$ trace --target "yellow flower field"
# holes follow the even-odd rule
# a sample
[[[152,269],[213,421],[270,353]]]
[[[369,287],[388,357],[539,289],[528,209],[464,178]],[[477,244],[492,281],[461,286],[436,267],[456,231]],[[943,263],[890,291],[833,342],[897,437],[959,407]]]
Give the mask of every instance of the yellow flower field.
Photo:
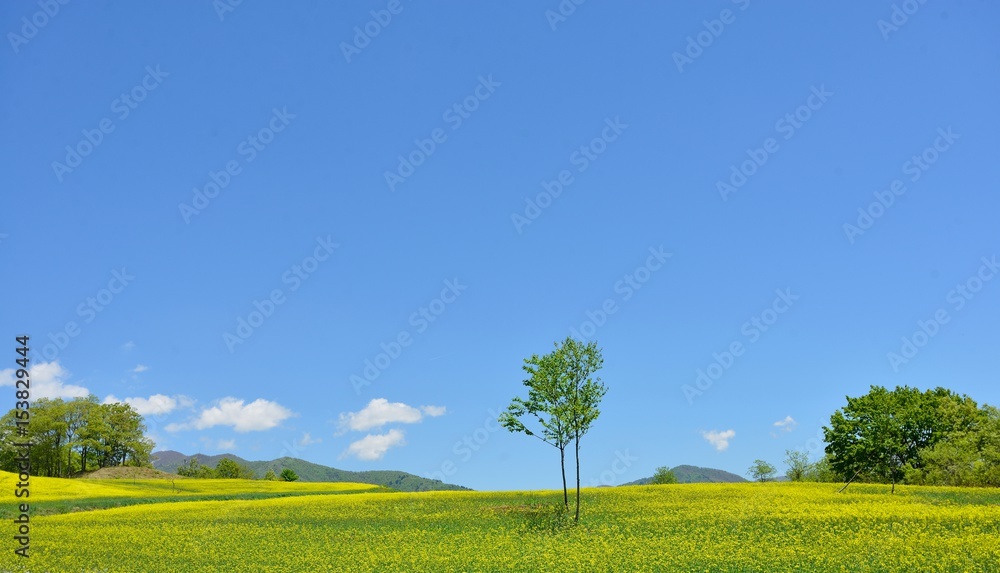
[[[203,479],[179,478],[175,480],[157,479],[133,479],[90,480],[37,477],[32,476],[30,480],[31,502],[71,500],[89,498],[131,498],[178,497],[213,495],[231,495],[257,493],[326,493],[370,490],[379,487],[371,484],[351,483],[296,482],[229,479]],[[0,471],[0,490],[12,500],[17,476],[12,473]]]
[[[560,526],[557,519],[533,511],[561,500],[561,492],[447,492],[310,495],[258,500],[180,501],[32,518],[31,561],[15,558],[10,534],[0,564],[0,571],[44,573],[107,572],[417,572],[528,571],[633,572],[637,571],[746,572],[1000,572],[1000,491],[902,487],[892,496],[884,486],[854,485],[841,495],[834,484],[741,484],[697,484],[589,489],[584,492],[582,521],[579,527]]]

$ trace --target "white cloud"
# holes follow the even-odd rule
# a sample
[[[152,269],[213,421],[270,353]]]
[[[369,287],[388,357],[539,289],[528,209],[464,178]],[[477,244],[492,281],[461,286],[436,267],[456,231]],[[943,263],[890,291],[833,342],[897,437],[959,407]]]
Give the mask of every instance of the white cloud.
[[[420,409],[405,404],[400,402],[392,403],[383,398],[377,398],[370,401],[366,407],[357,412],[341,413],[339,417],[339,433],[343,433],[348,430],[363,431],[393,423],[413,423],[420,422],[423,416]],[[444,413],[445,408],[436,406],[422,406],[423,411],[429,416],[438,416]]]
[[[69,378],[69,373],[56,361],[50,362],[41,362],[29,367],[29,374],[31,395],[32,399],[45,398],[66,398],[85,397],[89,395],[89,390],[84,387],[65,383],[65,379]],[[0,371],[0,386],[12,386],[16,384],[16,369],[5,369]]]
[[[317,438],[312,438],[309,432],[304,432],[302,438],[301,438],[295,442],[296,447],[301,448],[314,444],[321,443],[323,439]]]
[[[731,430],[719,431],[715,430],[707,431],[702,431],[702,436],[718,451],[725,451],[729,446],[729,441],[736,436],[735,430],[729,429]]]
[[[123,344],[121,348],[125,351],[127,352],[133,350],[136,346],[134,342],[135,341],[129,341],[124,344]]]
[[[148,366],[142,364],[138,364],[132,371],[135,373],[140,373],[149,370]]]
[[[446,407],[442,406],[421,406],[421,410],[422,410],[424,414],[430,417],[435,417],[443,415],[446,413]]]
[[[284,420],[294,415],[291,411],[277,403],[262,399],[258,399],[248,404],[243,400],[232,397],[227,397],[220,399],[217,405],[209,408],[203,409],[197,417],[189,423],[181,424],[169,424],[165,430],[172,432],[181,430],[194,429],[202,430],[217,426],[229,426],[238,432],[262,431],[276,427]]]
[[[221,452],[225,452],[228,450],[235,450],[237,446],[235,439],[218,439],[218,440],[203,436],[199,438],[199,442],[204,445],[201,447],[206,451],[211,451],[213,450]]]
[[[789,415],[781,421],[774,422],[773,426],[780,428],[784,432],[792,432],[799,423]]]
[[[404,434],[401,430],[396,429],[392,429],[385,434],[370,434],[361,439],[350,444],[348,448],[340,457],[354,456],[361,460],[372,461],[381,459],[390,448],[405,445]]]
[[[120,399],[112,395],[106,397],[103,403],[125,403],[133,407],[139,414],[144,416],[151,415],[162,415],[167,414],[173,411],[179,406],[186,405],[190,405],[190,399],[184,396],[178,396],[172,397],[161,394],[154,394],[148,398],[138,397],[128,397],[124,399]]]

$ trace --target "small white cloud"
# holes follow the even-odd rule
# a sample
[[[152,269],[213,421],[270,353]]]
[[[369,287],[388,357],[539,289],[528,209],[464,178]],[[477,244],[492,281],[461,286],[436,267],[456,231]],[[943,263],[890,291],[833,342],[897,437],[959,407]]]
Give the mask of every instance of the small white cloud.
[[[175,410],[181,404],[181,399],[191,400],[183,396],[172,397],[161,394],[154,394],[148,398],[138,397],[128,397],[124,399],[120,399],[112,395],[106,397],[103,403],[124,403],[130,405],[138,413],[143,416],[152,415],[162,415],[167,414]]]
[[[396,429],[392,429],[385,434],[370,434],[361,439],[350,444],[348,448],[341,456],[342,458],[346,456],[354,456],[361,460],[372,461],[381,459],[390,448],[405,445],[404,434],[401,430]]]
[[[719,431],[715,430],[707,431],[702,431],[702,436],[718,451],[725,451],[729,446],[729,441],[736,436],[735,430],[731,430]]]
[[[444,415],[446,412],[446,407],[442,406],[421,406],[421,410],[422,410],[424,414],[430,417],[436,417]]]
[[[348,430],[359,431],[364,431],[374,428],[378,428],[390,423],[413,423],[420,422],[422,418],[421,410],[400,402],[392,403],[383,398],[377,398],[370,401],[366,407],[357,412],[341,413],[339,417],[339,434]],[[429,416],[438,416],[444,413],[444,407],[430,406],[422,406],[423,411]]]
[[[301,438],[295,442],[296,447],[301,448],[314,444],[321,443],[323,439],[317,438],[312,438],[309,432],[304,432]]]
[[[773,426],[780,428],[784,432],[792,432],[799,423],[789,415],[781,421],[774,422]]]
[[[135,373],[140,373],[149,370],[148,366],[142,364],[138,364],[132,371]]]
[[[235,439],[214,439],[203,436],[198,439],[203,444],[203,448],[210,451],[212,450],[219,451],[224,453],[228,450],[234,450],[237,448]]]
[[[166,426],[166,430],[172,432],[190,429],[202,430],[217,426],[229,426],[238,432],[262,431],[276,427],[286,419],[294,415],[291,411],[277,403],[262,399],[258,399],[248,404],[243,400],[232,397],[224,397],[215,406],[203,409],[197,417],[189,423],[181,424],[174,423]]]
[[[56,361],[50,362],[40,362],[32,366],[28,370],[31,388],[31,395],[32,399],[45,398],[68,398],[85,397],[89,395],[89,390],[85,387],[64,383],[70,374]],[[15,369],[5,369],[0,371],[0,386],[16,386]]]
[[[128,352],[132,350],[136,347],[134,341],[129,341],[127,342],[121,346],[122,350]]]

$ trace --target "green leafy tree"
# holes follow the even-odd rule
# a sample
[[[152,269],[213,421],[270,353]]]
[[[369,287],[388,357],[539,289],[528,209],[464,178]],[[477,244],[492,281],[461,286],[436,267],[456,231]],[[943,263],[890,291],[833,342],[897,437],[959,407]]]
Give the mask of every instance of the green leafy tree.
[[[830,464],[828,455],[824,454],[817,462],[811,464],[804,477],[804,481],[830,483],[843,482],[845,478],[833,470]]]
[[[129,404],[119,403],[101,404],[106,422],[105,430],[102,435],[103,441],[101,467],[124,465],[146,466],[150,465],[149,458],[153,444],[142,436],[146,429],[142,417]]]
[[[239,464],[233,460],[228,458],[224,458],[216,464],[215,472],[218,478],[229,479],[237,479],[241,477],[241,468]]]
[[[663,466],[657,468],[649,484],[656,485],[677,484],[678,480],[673,471],[667,467]]]
[[[981,464],[977,471],[978,481],[977,485],[996,487],[1000,487],[1000,409],[990,406],[983,406],[979,443]]]
[[[568,492],[565,467],[565,451],[571,440],[570,428],[563,413],[568,409],[569,395],[565,372],[561,369],[562,364],[557,351],[541,356],[536,354],[525,360],[522,368],[530,376],[522,382],[529,390],[526,398],[516,397],[498,419],[499,423],[509,431],[534,437],[559,450],[564,499],[564,506],[568,508]],[[535,429],[529,428],[522,419],[533,420]]]
[[[905,469],[906,482],[921,485],[966,486],[978,485],[978,475],[981,462],[981,454],[977,446],[977,438],[975,434],[955,433],[920,452],[920,463],[918,467],[910,466]]]
[[[78,440],[78,446],[80,450],[81,466],[88,472],[92,467],[100,467],[100,461],[106,458],[105,436],[109,431],[108,422],[104,415],[104,409],[101,405],[97,404],[92,407],[86,408],[86,422],[83,428],[79,431]]]
[[[777,471],[774,466],[763,460],[758,459],[753,462],[748,471],[748,474],[752,476],[755,481],[764,482],[771,480]]]
[[[812,464],[809,463],[807,453],[799,450],[786,450],[786,454],[785,463],[787,467],[786,476],[790,481],[801,481],[805,480],[807,475],[811,469]]]
[[[284,468],[280,474],[281,479],[287,482],[297,481],[299,477],[293,470],[289,468]]]
[[[69,477],[80,471],[90,471],[93,465],[100,467],[123,465],[149,466],[153,443],[143,435],[146,429],[139,414],[129,404],[100,404],[95,396],[70,400],[41,398],[31,403],[31,422],[26,435],[21,435],[16,425],[15,411],[11,410],[0,418],[0,434],[6,436],[0,448],[0,469],[13,470],[13,441],[32,443],[30,458],[33,474],[57,477]]]
[[[978,421],[971,430],[962,429],[950,432],[932,446],[920,451],[920,463],[907,468],[905,476],[907,482],[922,485],[967,486],[1000,486],[1000,420],[1000,411],[990,406],[984,406],[978,413]]]
[[[209,466],[200,464],[196,458],[192,457],[187,460],[178,467],[177,472],[181,476],[194,478],[205,479],[213,478],[217,477],[214,469]]]
[[[77,399],[66,403],[65,415],[66,427],[66,441],[67,445],[66,462],[71,474],[75,471],[88,472],[87,457],[89,453],[89,436],[93,434],[93,430],[90,426],[94,423],[94,412],[100,409],[100,405],[96,396],[90,395],[86,398]]]
[[[952,433],[974,431],[980,416],[974,401],[942,388],[921,392],[913,387],[898,387],[891,391],[879,386],[872,386],[868,394],[855,398],[847,397],[847,405],[833,414],[829,426],[823,428],[831,467],[836,473],[848,477],[847,484],[859,477],[866,480],[891,483],[893,493],[896,485],[905,474],[913,476],[924,467],[921,453]]]
[[[574,445],[576,464],[576,511],[574,520],[578,522],[580,503],[580,442],[600,413],[598,406],[607,390],[600,379],[591,377],[603,364],[603,358],[595,342],[585,344],[568,337],[550,353],[541,357],[534,355],[525,361],[524,369],[531,375],[523,384],[528,387],[528,398],[515,398],[498,421],[508,430],[536,437],[559,450],[564,489],[564,505],[568,507],[568,494],[565,475],[565,450],[572,441]],[[529,429],[521,418],[534,418],[541,431]]]
[[[265,474],[263,479],[269,481],[276,481],[277,477],[273,469],[268,469],[266,473]]]

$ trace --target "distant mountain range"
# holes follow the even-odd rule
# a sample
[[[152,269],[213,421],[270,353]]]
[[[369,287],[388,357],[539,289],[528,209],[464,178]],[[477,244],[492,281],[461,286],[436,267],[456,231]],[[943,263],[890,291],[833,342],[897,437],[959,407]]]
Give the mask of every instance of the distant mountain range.
[[[215,467],[221,459],[228,458],[251,469],[257,478],[262,478],[268,470],[273,470],[276,475],[280,475],[281,471],[288,468],[294,471],[301,481],[314,482],[349,482],[375,484],[406,492],[441,490],[469,490],[469,488],[422,477],[400,471],[385,470],[353,472],[316,464],[298,458],[284,457],[269,461],[249,461],[232,454],[223,454],[211,456],[202,454],[188,455],[175,451],[168,450],[152,452],[153,468],[169,473],[176,473],[177,469],[190,458],[195,458],[200,464]]]
[[[736,483],[749,481],[738,475],[722,470],[685,465],[680,465],[671,469],[677,478],[679,483]],[[651,482],[652,477],[647,477],[621,485],[646,485]]]

